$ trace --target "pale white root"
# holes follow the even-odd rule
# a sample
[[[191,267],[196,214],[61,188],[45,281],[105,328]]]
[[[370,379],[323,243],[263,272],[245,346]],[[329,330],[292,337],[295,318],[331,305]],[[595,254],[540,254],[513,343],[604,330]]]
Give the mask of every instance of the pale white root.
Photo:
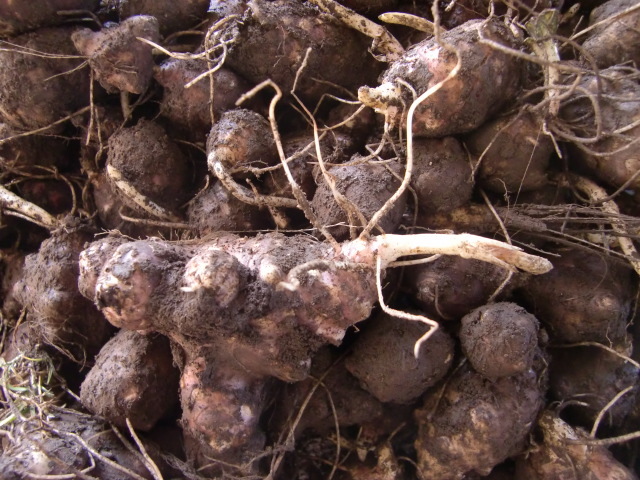
[[[57,228],[61,225],[58,220],[40,207],[23,199],[19,196],[13,193],[0,185],[0,210],[5,214],[22,218],[45,228],[52,230]]]
[[[376,59],[386,62],[391,62],[396,60],[401,57],[405,50],[401,44],[387,29],[350,9],[345,7],[333,0],[309,0],[326,13],[333,16],[348,26],[373,39],[372,51],[380,53],[374,55]]]
[[[547,259],[526,253],[519,248],[500,241],[469,234],[417,234],[411,235],[383,234],[367,240],[357,240],[344,244],[342,248],[343,254],[351,260],[372,265],[376,263],[375,258],[380,258],[382,270],[386,268],[393,262],[399,258],[407,256],[442,254],[459,256],[466,258],[480,260],[500,266],[512,271],[519,269],[532,274],[542,274],[552,270],[552,263]]]
[[[402,12],[387,12],[377,16],[380,20],[386,23],[402,25],[426,33],[433,35],[435,31],[435,26],[432,22],[422,17]],[[445,30],[441,27],[440,27],[443,31]]]
[[[175,222],[180,222],[180,220],[177,216],[155,203],[138,191],[135,187],[125,180],[120,171],[109,164],[106,169],[108,177],[125,196],[146,212],[156,217],[166,221]]]

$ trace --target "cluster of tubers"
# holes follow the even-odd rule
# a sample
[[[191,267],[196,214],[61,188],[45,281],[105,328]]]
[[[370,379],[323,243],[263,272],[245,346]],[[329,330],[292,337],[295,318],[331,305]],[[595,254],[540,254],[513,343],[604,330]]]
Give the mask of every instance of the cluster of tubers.
[[[477,0],[418,2],[395,0],[155,0],[0,0],[0,321],[0,478],[207,479],[211,478],[424,480],[637,478],[640,421],[638,299],[640,264],[637,254],[640,108],[640,9],[635,1]]]

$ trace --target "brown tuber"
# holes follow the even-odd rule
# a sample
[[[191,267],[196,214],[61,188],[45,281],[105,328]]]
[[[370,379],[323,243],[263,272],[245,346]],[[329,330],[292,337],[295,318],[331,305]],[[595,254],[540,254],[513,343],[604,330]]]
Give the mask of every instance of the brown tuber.
[[[190,169],[181,151],[159,124],[143,119],[135,126],[121,129],[109,138],[109,149],[106,170],[107,175],[113,187],[120,192],[123,203],[134,209],[143,211],[157,218],[170,221],[179,218],[177,214],[178,208],[186,199],[188,194],[186,190],[189,180]],[[152,172],[151,176],[146,174]]]
[[[415,444],[418,460],[418,467],[424,477],[434,480],[446,480],[463,477],[465,473],[476,472],[481,475],[488,475],[493,467],[520,451],[524,446],[537,415],[543,404],[543,394],[540,376],[531,370],[492,381],[475,372],[467,365],[463,365],[449,378],[442,392],[436,390],[425,397],[424,407],[414,413],[420,430]]]
[[[532,368],[535,357],[539,354],[538,343],[538,333],[539,327],[538,320],[524,309],[516,304],[504,302],[482,306],[463,317],[459,334],[462,350],[472,366],[477,372],[488,378],[497,378],[525,372]]]
[[[397,190],[401,182],[402,167],[396,162],[377,163],[372,161],[361,163],[360,158],[356,155],[349,163],[332,167],[328,172],[332,185],[325,180],[320,183],[311,202],[311,206],[316,213],[320,224],[330,226],[329,230],[337,239],[342,240],[348,238],[351,225],[357,229],[366,225],[376,212],[381,209]],[[406,206],[406,194],[403,194],[377,224],[382,233],[395,231],[399,225]],[[344,200],[337,199],[335,191],[339,192]]]
[[[89,64],[93,70],[96,78],[105,89],[110,92],[126,92],[136,94],[144,93],[148,86],[152,77],[154,64],[150,45],[137,39],[139,37],[155,42],[159,41],[158,21],[153,17],[149,16],[136,16],[127,19],[116,25],[109,25],[96,33],[88,29],[82,29],[73,33],[72,39],[79,52],[88,57]]]
[[[44,343],[51,344],[79,361],[83,361],[94,356],[112,333],[112,328],[89,301],[81,295],[77,286],[79,270],[78,257],[90,235],[81,231],[76,231],[68,234],[61,231],[44,241],[39,251],[26,257],[21,279],[15,288],[15,297],[29,312],[29,321],[37,325],[39,336]]]
[[[542,323],[548,327],[552,341],[566,343],[592,341],[608,344],[624,338],[634,295],[629,271],[596,253],[577,249],[562,249],[560,257],[553,260],[554,269],[546,275],[531,278],[524,293],[531,310]]]
[[[408,113],[407,109],[415,100],[414,93],[419,98],[442,81],[441,88],[416,105],[413,120],[412,131],[415,136],[438,137],[467,132],[478,127],[490,116],[515,97],[518,92],[520,80],[520,63],[515,57],[496,49],[481,40],[486,38],[510,48],[516,48],[518,43],[512,33],[497,20],[471,21],[441,35],[440,41],[432,37],[411,47],[382,74],[379,88],[360,87],[358,97],[364,104],[384,113],[389,123],[397,125],[403,124]],[[459,72],[455,70],[459,62]]]
[[[289,93],[293,88],[297,71],[301,67],[307,49],[312,49],[297,86],[297,92],[305,100],[315,104],[325,92],[342,95],[343,89],[352,90],[361,85],[363,80],[374,79],[379,69],[368,53],[368,38],[342,25],[331,16],[320,12],[307,2],[253,0],[248,3],[250,7],[242,22],[238,25],[239,33],[229,50],[227,62],[228,66],[251,82],[257,83],[269,79],[279,85],[283,92]]]
[[[170,58],[155,68],[154,77],[163,88],[163,95],[160,106],[162,117],[168,120],[172,126],[189,139],[200,141],[210,132],[213,121],[218,119],[223,112],[235,108],[235,103],[238,99],[248,88],[247,82],[230,70],[225,68],[221,68],[212,74],[211,78],[205,78],[192,85],[188,84],[209,69],[207,62],[203,60],[186,60]]]
[[[70,38],[73,29],[59,27],[42,29],[13,38],[10,47],[0,50],[0,63],[3,67],[3,73],[0,77],[0,109],[2,121],[19,130],[35,129],[47,126],[89,104],[89,73],[87,68],[82,68],[83,59],[77,53]]]
[[[178,389],[179,371],[174,367],[169,343],[166,338],[158,335],[145,336],[133,331],[122,330],[101,349],[93,366],[82,383],[80,396],[83,405],[95,414],[122,428],[127,428],[126,419],[130,420],[133,427],[139,430],[149,431],[162,417],[167,415],[178,403]]]
[[[413,355],[415,343],[425,334],[429,327],[409,320],[394,318],[386,313],[382,313],[369,320],[365,330],[357,337],[352,353],[346,360],[346,367],[361,383],[362,387],[382,402],[390,402],[404,404],[411,403],[425,391],[444,377],[453,361],[454,353],[454,342],[450,335],[439,328],[421,348],[418,358]]]
[[[546,172],[553,149],[553,142],[543,131],[543,125],[533,114],[519,113],[488,122],[467,136],[465,144],[479,164],[474,168],[478,168],[478,183],[484,188],[499,193],[517,193],[534,190],[544,187],[548,182]]]
[[[637,476],[616,459],[606,447],[601,445],[591,445],[590,440],[583,431],[573,428],[551,411],[544,411],[538,420],[537,425],[543,436],[542,442],[537,443],[527,450],[526,454],[518,457],[516,464],[516,478],[520,480],[543,480],[572,479],[577,478],[583,480],[637,480]]]
[[[73,13],[79,11],[92,11],[96,9],[101,1],[97,0],[33,0],[25,1],[3,0],[0,3],[0,37],[14,36],[27,31],[63,23]]]
[[[630,389],[612,405],[607,409],[602,421],[603,426],[621,426],[634,406],[638,390],[638,381],[640,377],[640,368],[612,352],[592,346],[577,346],[553,349],[550,364],[550,393],[555,399],[567,403],[567,415],[571,414],[574,422],[590,427],[602,410],[618,394],[628,388]],[[621,355],[627,352],[619,347]]]

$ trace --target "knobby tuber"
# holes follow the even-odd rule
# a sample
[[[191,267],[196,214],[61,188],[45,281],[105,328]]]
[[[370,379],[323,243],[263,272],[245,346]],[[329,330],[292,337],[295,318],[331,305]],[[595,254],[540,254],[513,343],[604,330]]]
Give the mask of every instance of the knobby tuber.
[[[423,477],[435,480],[461,478],[466,473],[476,472],[481,475],[487,475],[493,467],[520,451],[525,443],[531,428],[543,404],[544,378],[533,369],[514,375],[490,381],[464,364],[448,379],[443,392],[435,391],[425,396],[424,407],[415,412],[419,430],[415,446],[418,458],[418,465]]]
[[[16,434],[0,459],[0,475],[7,480],[17,480],[36,477],[79,478],[98,478],[102,480],[120,480],[124,478],[134,478],[138,480],[153,479],[144,459],[140,454],[127,448],[105,422],[73,410],[60,410],[43,424],[39,421],[32,421],[25,424]],[[154,455],[155,461],[159,463],[160,455]]]
[[[462,206],[470,200],[473,192],[473,186],[472,171],[469,165],[467,155],[459,141],[452,137],[446,137],[439,139],[416,139],[413,144],[413,170],[410,184],[417,196],[418,210],[421,215],[446,212]]]
[[[158,21],[162,35],[164,35],[192,27],[198,24],[206,12],[208,4],[208,0],[186,0],[179,3],[169,0],[114,0],[118,7],[118,11],[122,19],[138,15],[147,15],[155,17]]]
[[[512,33],[496,20],[486,21],[471,21],[441,35],[440,39],[430,38],[413,46],[399,59],[390,65],[381,77],[381,85],[375,88],[361,87],[358,94],[363,103],[384,114],[391,124],[404,125],[408,107],[418,97],[433,89],[433,93],[416,106],[413,118],[412,131],[415,136],[439,137],[466,132],[479,127],[483,122],[517,94],[520,83],[520,65],[519,60],[482,42],[483,37],[515,49],[518,43]]]
[[[187,186],[189,182],[189,166],[177,145],[171,140],[162,127],[155,122],[143,119],[135,126],[123,129],[113,134],[109,139],[109,148],[106,172],[113,187],[120,192],[122,201],[130,207],[164,220],[174,220],[178,218],[177,209],[188,197]],[[144,173],[153,172],[151,176]]]
[[[613,452],[632,465],[637,423],[639,341],[627,331],[637,315],[637,279],[624,261],[640,272],[637,248],[639,89],[637,34],[638,5],[627,1],[586,0],[579,5],[555,0],[362,1],[358,0],[155,0],[0,0],[1,75],[0,86],[0,436],[0,476],[11,478],[233,478],[371,480],[515,478],[632,478],[604,449],[605,443],[625,442]],[[169,472],[146,442],[154,433],[176,440]],[[551,401],[568,421],[592,429],[548,437],[561,423],[538,412]],[[481,234],[545,253],[551,263],[489,238],[443,234],[451,231]],[[92,420],[61,407],[63,402],[72,409],[89,409]],[[16,376],[21,361],[29,370]],[[583,251],[559,246],[581,244]]]
[[[269,223],[265,217],[264,212],[257,207],[243,202],[232,195],[219,181],[207,188],[191,201],[188,208],[187,215],[189,223],[201,236],[221,231],[239,232],[255,230],[268,227]]]
[[[337,239],[342,240],[348,238],[351,228],[364,227],[377,211],[381,209],[397,190],[401,182],[401,167],[396,161],[383,164],[373,162],[361,163],[358,157],[354,157],[349,163],[333,167],[328,171],[331,181],[322,181],[318,187],[310,205],[316,213],[321,224],[329,226],[329,230]],[[406,206],[406,194],[399,198],[386,215],[382,217],[378,223],[378,227],[382,233],[395,231],[399,225]],[[341,196],[337,197],[336,190]]]
[[[101,1],[97,0],[32,0],[28,2],[17,2],[9,0],[5,0],[0,3],[0,37],[6,37],[47,26],[64,23],[70,16],[65,14],[72,14],[78,11],[90,12],[96,9]]]
[[[315,148],[313,134],[306,132],[282,139],[283,150],[288,160],[288,166],[292,176],[307,198],[313,198],[317,187],[316,178],[320,176],[317,154]],[[353,145],[353,138],[349,135],[335,133],[324,136],[320,141],[320,148],[322,160],[328,164],[341,164],[346,160],[345,156],[354,150]],[[265,190],[276,196],[292,196],[291,185],[283,169],[279,169],[268,173],[265,183]]]
[[[617,346],[620,356],[616,355],[616,351],[611,352],[592,346],[578,346],[570,348],[553,348],[550,366],[550,393],[555,399],[569,403],[577,400],[577,404],[568,406],[566,414],[571,416],[578,424],[591,428],[600,412],[621,392],[630,387],[627,392],[608,408],[601,422],[603,426],[620,426],[632,409],[636,400],[640,375],[640,368],[623,357],[629,351],[622,345]]]
[[[446,256],[421,265],[412,266],[407,268],[407,284],[411,298],[429,315],[440,320],[458,320],[476,308],[485,304],[497,290],[506,278],[504,270],[496,266],[475,260],[456,257]]]
[[[273,419],[276,431],[287,434],[291,423],[298,419],[292,417],[292,412],[299,412],[302,406],[309,399],[294,430],[295,437],[299,437],[309,429],[317,433],[328,433],[336,429],[336,424],[341,428],[370,423],[381,424],[386,413],[381,402],[360,387],[357,379],[347,370],[344,359],[339,357],[326,346],[314,355],[310,371],[310,377],[300,382],[285,385],[279,394]],[[314,390],[319,388],[317,393],[308,398]]]
[[[538,442],[524,455],[518,457],[516,465],[516,478],[524,480],[546,480],[570,478],[578,478],[586,480],[636,480],[637,476],[616,459],[605,446],[590,443],[585,432],[573,428],[552,411],[544,411],[538,420],[537,425],[543,436],[542,442]]]
[[[387,235],[344,243],[338,252],[333,246],[305,237],[270,234],[249,238],[221,234],[205,242],[172,243],[155,239],[129,242],[106,238],[94,243],[81,254],[80,288],[84,295],[95,302],[109,321],[118,327],[145,332],[156,331],[167,336],[183,349],[184,364],[181,382],[184,429],[190,458],[202,465],[206,457],[239,463],[247,462],[261,444],[262,435],[257,427],[263,405],[267,378],[272,376],[287,381],[302,380],[308,375],[312,354],[326,343],[340,344],[348,327],[368,316],[377,298],[376,278],[396,258],[407,255],[452,253],[479,258],[512,269],[518,267],[537,274],[550,269],[550,262],[497,241],[466,235],[457,236],[430,234],[409,236]]]
[[[39,251],[26,257],[20,280],[16,285],[15,298],[29,311],[29,321],[36,325],[40,336],[43,342],[53,345],[80,361],[93,358],[112,333],[112,328],[90,302],[80,294],[77,286],[79,271],[78,256],[87,241],[91,238],[90,234],[78,230],[69,234],[61,232],[44,241]]]
[[[207,150],[209,161],[209,166],[212,171],[217,172],[214,163],[218,162],[232,172],[236,170],[242,171],[242,167],[266,167],[275,163],[278,157],[276,147],[269,124],[266,119],[256,112],[245,109],[236,109],[225,112],[212,127],[207,138]]]
[[[364,79],[374,80],[380,68],[368,53],[368,38],[342,25],[330,15],[319,13],[317,9],[306,2],[252,0],[248,3],[250,7],[241,24],[237,26],[239,32],[229,50],[227,64],[242,76],[255,83],[271,79],[285,92],[291,92],[298,72],[308,48],[312,50],[298,84],[299,95],[305,100],[314,103],[325,93],[342,94],[342,87],[348,89],[358,88]],[[265,63],[264,57],[271,59]]]
[[[206,61],[197,59],[187,60],[170,58],[155,68],[154,77],[163,88],[163,97],[161,101],[161,115],[170,122],[171,126],[176,129],[190,140],[200,141],[211,131],[213,120],[218,121],[221,114],[226,111],[234,108],[235,103],[242,94],[249,89],[246,81],[232,71],[226,68],[221,68],[212,74],[212,80],[205,78],[192,85],[187,85],[210,68]]]
[[[543,125],[532,114],[520,113],[485,123],[482,127],[468,135],[464,143],[479,163],[474,168],[478,169],[478,181],[482,187],[500,193],[511,192],[516,193],[538,189],[544,187],[548,181],[546,172],[553,149],[553,142],[543,131]]]
[[[556,342],[567,343],[593,341],[608,344],[624,338],[634,295],[629,271],[611,262],[604,257],[592,252],[575,249],[563,249],[561,257],[553,259],[554,269],[546,275],[531,278],[524,293],[531,310],[542,323],[548,327],[552,338]]]
[[[87,409],[121,428],[127,428],[126,419],[130,420],[134,428],[145,431],[149,430],[178,403],[178,388],[179,372],[174,366],[169,344],[166,338],[158,335],[145,336],[133,331],[122,330],[101,349],[94,365],[83,381],[80,395],[82,403]],[[118,378],[118,382],[114,385],[113,378]]]
[[[158,22],[155,17],[138,15],[127,19],[116,25],[110,25],[97,32],[93,32],[89,29],[82,29],[73,33],[72,39],[78,51],[87,57],[96,78],[105,89],[110,92],[125,92],[140,94],[146,90],[152,77],[154,64],[150,45],[136,39],[140,37],[155,42],[159,40]]]
[[[598,76],[588,75],[570,79],[569,84],[579,80],[576,91],[559,113],[578,139],[573,146],[575,161],[590,170],[599,179],[615,188],[627,185],[633,188],[640,186],[637,173],[640,168],[637,137],[640,127],[637,123],[640,118],[640,86],[632,73],[616,67],[611,67],[600,72]],[[598,101],[594,106],[594,99],[597,95]]]
[[[582,46],[595,61],[598,67],[604,68],[632,61],[640,65],[640,50],[638,46],[640,39],[638,28],[640,24],[640,9],[631,7],[637,7],[637,3],[633,0],[609,0],[592,11],[589,20],[589,25],[596,27],[590,31]],[[605,22],[613,16],[617,16],[616,21]],[[623,13],[628,10],[628,14]]]

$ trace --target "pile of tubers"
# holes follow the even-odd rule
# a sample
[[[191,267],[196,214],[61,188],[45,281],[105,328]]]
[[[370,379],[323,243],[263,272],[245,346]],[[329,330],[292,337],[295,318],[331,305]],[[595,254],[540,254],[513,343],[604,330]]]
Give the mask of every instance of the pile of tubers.
[[[178,479],[236,478],[316,480],[636,479],[640,463],[640,331],[637,326],[640,260],[635,244],[640,226],[640,6],[635,1],[487,0],[415,2],[400,0],[40,0],[0,1],[0,393],[0,478]]]

